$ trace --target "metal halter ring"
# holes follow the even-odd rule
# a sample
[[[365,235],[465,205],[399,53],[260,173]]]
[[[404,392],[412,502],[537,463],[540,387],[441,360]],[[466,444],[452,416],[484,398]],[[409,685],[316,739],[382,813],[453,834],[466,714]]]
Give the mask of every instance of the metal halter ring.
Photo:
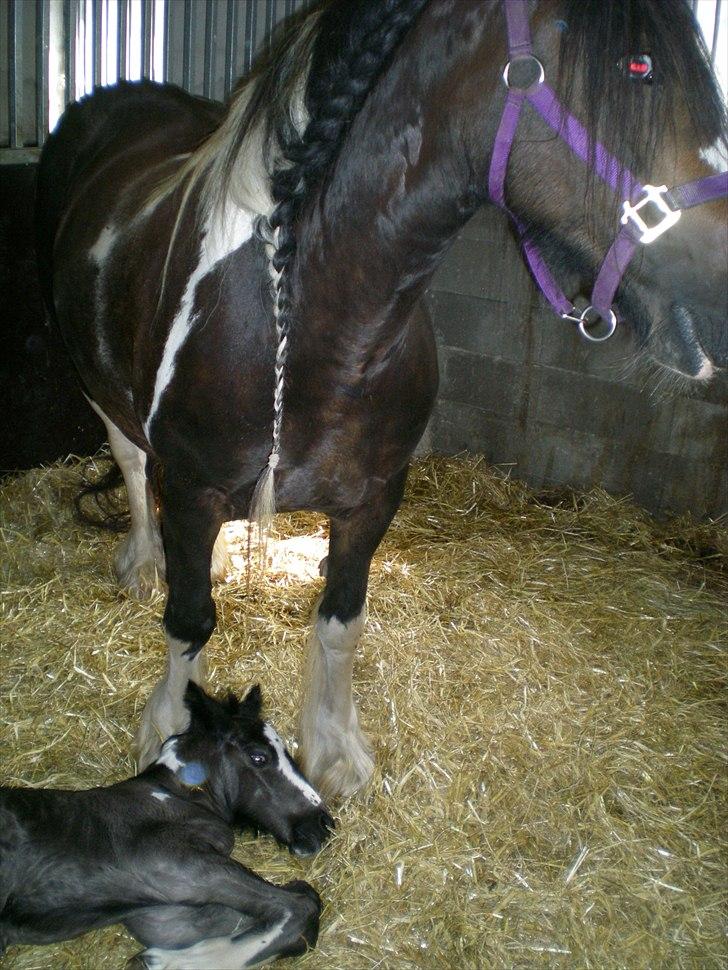
[[[576,307],[572,307],[571,312],[560,313],[562,318],[576,323],[580,332],[584,338],[591,342],[603,342],[610,338],[615,332],[617,324],[616,314],[610,308],[607,322],[608,330],[603,336],[596,336],[590,333],[586,328],[586,318],[588,313],[594,309],[592,305],[589,305],[579,314]]]
[[[610,338],[615,332],[617,324],[617,319],[614,311],[610,308],[608,319],[604,321],[607,323],[607,330],[605,334],[601,336],[595,336],[588,331],[586,318],[588,313],[595,309],[589,304],[578,317],[578,329],[584,338],[591,342],[603,342]],[[593,311],[598,314],[601,319],[604,319],[598,311]]]
[[[504,83],[508,89],[522,90],[527,93],[542,83],[545,78],[545,73],[544,68],[540,60],[532,54],[520,54],[509,60],[504,69],[502,76]],[[509,79],[509,75],[512,64],[524,61],[532,61],[538,67],[538,77],[525,88],[515,88],[511,83]]]

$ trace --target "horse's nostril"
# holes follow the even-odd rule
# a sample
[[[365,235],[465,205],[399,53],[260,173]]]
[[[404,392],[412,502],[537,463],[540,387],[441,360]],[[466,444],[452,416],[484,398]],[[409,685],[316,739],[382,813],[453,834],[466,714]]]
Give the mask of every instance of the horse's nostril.
[[[336,825],[335,820],[327,811],[323,810],[319,818],[319,823],[324,832],[334,831]]]

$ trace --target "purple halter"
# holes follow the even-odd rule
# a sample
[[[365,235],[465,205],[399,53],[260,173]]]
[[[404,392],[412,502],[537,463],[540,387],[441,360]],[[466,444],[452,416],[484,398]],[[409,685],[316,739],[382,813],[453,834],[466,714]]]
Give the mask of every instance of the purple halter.
[[[682,210],[728,195],[728,172],[702,178],[668,190],[666,186],[643,185],[598,141],[594,147],[593,164],[598,176],[624,199],[621,226],[601,265],[592,292],[590,304],[580,313],[562,292],[537,249],[526,234],[524,225],[505,203],[505,180],[509,158],[524,101],[528,102],[579,159],[590,164],[589,134],[581,123],[561,106],[554,91],[545,81],[544,67],[533,53],[528,18],[528,4],[521,0],[503,0],[508,38],[509,60],[502,75],[508,92],[492,153],[488,184],[490,199],[510,214],[520,236],[525,258],[537,285],[556,313],[565,319],[575,322],[583,336],[596,343],[608,339],[616,330],[617,316],[613,308],[614,297],[637,246],[650,244],[678,221]],[[511,69],[518,63],[528,62],[539,74],[524,87],[517,87],[510,80]],[[639,211],[648,203],[659,209],[660,221],[648,227]],[[586,326],[600,317],[607,325],[607,331],[601,336],[590,335]]]

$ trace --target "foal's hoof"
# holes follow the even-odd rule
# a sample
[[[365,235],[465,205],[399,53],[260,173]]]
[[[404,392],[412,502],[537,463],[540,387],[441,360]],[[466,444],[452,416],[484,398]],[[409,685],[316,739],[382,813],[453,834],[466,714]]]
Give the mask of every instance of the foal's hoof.
[[[322,908],[322,902],[319,894],[312,885],[304,880],[292,880],[285,884],[283,888],[293,893],[306,895],[316,903],[319,914]]]

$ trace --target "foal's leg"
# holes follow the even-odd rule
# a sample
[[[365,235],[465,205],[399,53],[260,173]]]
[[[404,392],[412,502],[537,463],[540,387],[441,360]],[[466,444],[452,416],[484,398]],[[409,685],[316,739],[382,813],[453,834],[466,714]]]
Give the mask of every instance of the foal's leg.
[[[165,469],[161,485],[161,510],[169,592],[164,617],[167,646],[167,663],[164,677],[156,686],[145,708],[136,737],[137,760],[142,771],[157,757],[162,743],[168,736],[183,732],[190,722],[183,699],[188,678],[203,685],[205,672],[201,651],[214,629],[216,618],[215,606],[211,594],[210,564],[214,545],[227,511],[220,494],[211,489],[178,482]]]
[[[281,956],[295,955],[316,944],[321,904],[318,894],[307,884],[298,880],[281,887],[271,884],[233,860],[206,854],[189,853],[172,859],[164,855],[159,858],[162,893],[171,904],[151,905],[138,909],[123,920],[127,928],[146,948],[141,958],[150,970],[209,970],[230,970],[259,965]],[[156,880],[157,872],[153,862],[146,874],[146,880]]]
[[[314,626],[309,639],[303,702],[299,730],[305,772],[325,797],[353,794],[367,783],[373,771],[373,759],[370,745],[360,728],[352,694],[352,675],[354,652],[364,625],[366,592],[371,559],[401,502],[407,469],[391,480],[370,502],[344,518],[331,520],[329,548],[326,564],[326,589],[315,613]]]
[[[165,572],[164,554],[154,501],[146,476],[146,454],[130,441],[94,402],[89,400],[91,405],[105,424],[112,454],[120,468],[126,485],[130,515],[130,531],[119,547],[115,555],[115,570],[121,586],[138,598],[145,598],[157,587]]]

